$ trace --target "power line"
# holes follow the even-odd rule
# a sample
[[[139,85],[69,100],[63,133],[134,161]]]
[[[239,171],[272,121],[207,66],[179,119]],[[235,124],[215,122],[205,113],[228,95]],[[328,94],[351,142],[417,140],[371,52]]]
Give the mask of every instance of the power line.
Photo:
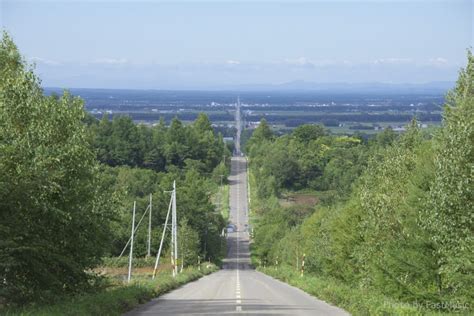
[[[153,274],[153,279],[155,278],[157,269],[159,262],[163,245],[164,239],[166,234],[166,230],[170,213],[172,206],[173,201],[173,197],[171,197],[170,200],[168,209],[165,221],[165,223],[162,234],[159,248],[156,259]]]
[[[143,214],[141,218],[136,226],[134,231],[133,234],[136,234],[137,231],[148,210],[150,206],[151,205],[149,205]],[[130,237],[123,249],[118,258],[119,260],[122,257],[126,249],[130,243],[132,238]]]

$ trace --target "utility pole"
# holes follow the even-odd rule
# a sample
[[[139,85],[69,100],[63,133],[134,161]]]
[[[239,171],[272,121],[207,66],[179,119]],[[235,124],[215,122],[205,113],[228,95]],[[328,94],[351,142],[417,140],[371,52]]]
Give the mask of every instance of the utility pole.
[[[132,220],[131,239],[130,253],[129,258],[128,277],[127,281],[130,283],[131,277],[132,264],[133,250],[134,239],[135,227],[135,219],[136,205],[136,201],[134,201],[133,210]]]
[[[149,209],[149,206],[148,206],[140,219],[137,225],[135,225],[135,229],[134,234],[136,233],[142,221],[147,213]],[[130,237],[123,249],[118,258],[120,259],[125,252],[126,248],[127,248],[131,241],[131,237]]]
[[[155,278],[158,265],[161,254],[162,249],[167,226],[170,213],[171,213],[171,261],[173,277],[177,275],[178,271],[177,260],[178,262],[177,239],[177,233],[176,198],[176,180],[173,183],[173,190],[171,191],[172,195],[171,196],[165,223],[163,230],[160,244],[157,256],[153,273],[153,279]],[[164,192],[169,192],[168,190]]]
[[[171,236],[171,260],[173,277],[177,276],[178,268],[177,262],[178,260],[177,237],[177,229],[176,206],[176,181],[173,182],[172,201],[172,209],[171,213],[172,217],[171,223],[172,221]]]
[[[152,194],[150,194],[149,199],[149,219],[148,232],[148,236],[147,253],[147,257],[150,257],[151,255],[151,231],[152,213]]]
[[[174,236],[173,241],[174,242],[173,249],[174,262],[173,269],[174,267],[173,275],[176,276],[178,272],[178,267],[177,263],[178,259],[178,253],[177,232],[178,234],[177,225],[177,220],[176,199],[176,181],[174,181],[173,184],[173,194],[172,215],[172,231]]]
[[[168,221],[172,205],[173,199],[171,196],[167,213],[163,230],[162,234],[159,248],[156,259],[153,274],[153,279],[155,278],[157,269],[159,262],[163,245],[167,227],[168,223]]]

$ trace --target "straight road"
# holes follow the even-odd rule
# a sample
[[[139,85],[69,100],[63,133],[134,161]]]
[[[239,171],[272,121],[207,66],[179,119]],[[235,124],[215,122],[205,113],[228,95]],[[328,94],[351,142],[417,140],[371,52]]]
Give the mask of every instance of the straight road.
[[[241,109],[240,98],[238,98],[237,101],[236,107],[235,118],[236,134],[234,142],[235,146],[235,150],[236,154],[240,156],[241,150],[240,146],[241,142],[242,122],[241,113]]]
[[[162,296],[127,314],[128,315],[235,315],[239,314],[256,315],[349,315],[343,310],[316,299],[302,291],[265,275],[252,269],[250,265],[248,223],[247,170],[247,164],[244,157],[233,157],[230,181],[230,219],[237,227],[237,231],[228,234],[228,253],[223,265],[223,269]]]

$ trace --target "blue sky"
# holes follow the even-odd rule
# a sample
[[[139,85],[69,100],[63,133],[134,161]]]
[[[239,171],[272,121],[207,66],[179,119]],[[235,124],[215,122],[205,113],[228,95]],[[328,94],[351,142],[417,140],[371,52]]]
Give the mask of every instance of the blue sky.
[[[165,89],[197,89],[220,88],[244,84],[275,84],[298,80],[317,82],[378,82],[413,83],[455,80],[459,69],[465,62],[467,48],[473,45],[473,0],[355,1],[235,1],[226,0],[216,1],[94,1],[0,0],[0,25],[9,32],[28,61],[34,62],[45,86],[72,87]]]

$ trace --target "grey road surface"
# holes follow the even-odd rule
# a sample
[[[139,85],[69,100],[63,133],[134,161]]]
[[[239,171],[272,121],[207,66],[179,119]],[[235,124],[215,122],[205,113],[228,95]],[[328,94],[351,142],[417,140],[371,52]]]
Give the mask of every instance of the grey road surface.
[[[260,273],[251,268],[249,254],[249,235],[247,231],[248,223],[247,170],[246,160],[242,157],[233,157],[230,181],[230,202],[231,208],[230,219],[237,227],[237,231],[228,234],[228,253],[223,265],[223,269],[162,296],[150,302],[127,314],[128,315],[232,315],[236,314],[259,315],[349,315],[344,310],[337,308],[315,298],[298,289]]]

